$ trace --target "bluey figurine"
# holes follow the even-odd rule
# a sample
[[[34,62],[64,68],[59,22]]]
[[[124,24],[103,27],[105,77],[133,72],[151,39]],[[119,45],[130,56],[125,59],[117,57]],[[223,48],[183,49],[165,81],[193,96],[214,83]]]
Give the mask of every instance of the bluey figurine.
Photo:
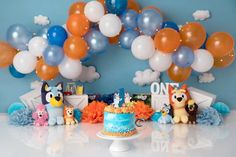
[[[122,101],[122,97],[121,99],[119,93],[114,93],[114,103],[113,101],[114,107],[119,108],[120,106],[119,107],[120,101]]]
[[[171,115],[169,115],[171,107],[168,105],[164,104],[164,105],[161,110],[161,116],[158,120],[158,123],[161,124],[168,124],[170,123],[174,124],[174,122]]]

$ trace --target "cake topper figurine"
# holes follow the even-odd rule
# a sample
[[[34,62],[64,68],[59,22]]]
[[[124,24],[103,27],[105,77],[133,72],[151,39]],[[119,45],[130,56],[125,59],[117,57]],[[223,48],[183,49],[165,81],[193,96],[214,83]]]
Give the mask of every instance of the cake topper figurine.
[[[114,93],[114,99],[113,103],[116,108],[122,107],[123,103],[124,105],[125,99],[125,92],[124,88],[122,88],[117,91],[119,92]]]
[[[125,94],[125,104],[127,104],[131,102],[132,97],[130,97],[130,95],[127,91]]]

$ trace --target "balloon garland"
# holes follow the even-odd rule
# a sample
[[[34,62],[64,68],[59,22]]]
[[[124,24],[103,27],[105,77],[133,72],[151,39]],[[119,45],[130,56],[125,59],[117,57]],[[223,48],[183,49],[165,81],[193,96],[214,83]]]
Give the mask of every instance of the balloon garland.
[[[113,44],[119,42],[120,46],[125,49],[130,49],[134,57],[140,60],[149,60],[149,64],[152,69],[156,71],[162,72],[166,71],[170,79],[176,82],[182,82],[188,79],[191,74],[192,70],[199,72],[208,72],[212,67],[221,68],[227,67],[234,62],[234,39],[230,34],[223,32],[218,32],[214,33],[208,37],[205,29],[200,23],[194,22],[190,22],[184,25],[180,29],[173,21],[164,21],[162,12],[157,8],[153,6],[149,6],[141,10],[139,4],[134,0],[97,0],[99,1],[81,2],[75,2],[69,9],[68,13],[69,15],[66,24],[66,29],[59,25],[52,26],[48,28],[42,28],[34,37],[24,25],[16,24],[9,27],[7,31],[7,42],[0,42],[0,67],[9,67],[10,74],[17,78],[21,78],[35,70],[38,77],[44,80],[50,80],[55,78],[60,74],[67,79],[77,79],[82,71],[82,62],[88,61],[93,55],[97,55],[105,50],[109,43]]]

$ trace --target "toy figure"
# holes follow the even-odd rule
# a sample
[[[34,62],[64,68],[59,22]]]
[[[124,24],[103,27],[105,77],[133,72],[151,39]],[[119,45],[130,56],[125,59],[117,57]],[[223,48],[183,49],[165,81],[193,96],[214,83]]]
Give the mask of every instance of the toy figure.
[[[198,111],[198,106],[193,100],[189,100],[188,103],[188,105],[186,107],[186,111],[187,111],[189,115],[188,119],[189,119],[188,123],[192,124],[196,124],[197,123],[196,118],[197,120],[196,116]]]
[[[158,123],[163,124],[167,124],[171,123],[174,124],[174,122],[171,115],[169,115],[171,107],[168,105],[164,104],[164,105],[161,110],[161,114],[162,114],[160,118],[158,119]]]
[[[181,123],[181,122],[186,124],[188,121],[188,114],[185,108],[189,99],[190,99],[190,96],[187,89],[187,85],[183,85],[180,89],[175,88],[170,85],[169,86],[169,101],[171,106],[173,110],[173,117],[174,123]]]
[[[125,104],[130,103],[132,98],[130,96],[128,92],[126,92],[125,95]]]
[[[42,86],[41,93],[42,103],[45,105],[49,115],[49,119],[48,122],[50,126],[58,124],[58,125],[62,125],[64,124],[63,111],[63,83],[58,83],[55,87],[51,86],[49,86],[45,81]]]
[[[73,125],[78,123],[78,122],[74,117],[74,108],[71,104],[70,106],[64,106],[64,116],[65,124],[68,125]]]
[[[122,102],[122,97],[121,99],[119,93],[115,93],[114,96],[114,102],[113,103],[116,108],[118,108],[120,103],[121,100]]]
[[[34,123],[35,126],[48,126],[48,121],[47,123],[48,118],[48,114],[44,105],[42,104],[41,104],[36,107],[36,111],[32,114],[33,119],[35,120]]]

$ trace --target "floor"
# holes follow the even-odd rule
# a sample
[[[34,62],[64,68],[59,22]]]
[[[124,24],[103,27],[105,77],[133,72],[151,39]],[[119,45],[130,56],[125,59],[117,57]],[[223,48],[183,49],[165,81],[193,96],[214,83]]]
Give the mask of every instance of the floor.
[[[121,153],[110,152],[108,148],[111,143],[111,141],[100,139],[95,134],[102,129],[102,124],[85,124],[81,123],[77,126],[40,127],[26,126],[28,127],[17,127],[8,125],[7,119],[6,115],[0,115],[0,148],[2,157],[48,157],[52,156],[61,157],[88,157],[96,156],[107,157],[114,156],[120,157],[124,156],[129,157],[135,156],[136,157],[149,157],[153,156],[166,157],[198,157],[203,155],[206,157],[235,157],[236,151],[236,111],[233,111],[225,120],[224,124],[221,126],[181,125],[158,125],[152,122],[145,123],[143,127],[138,130],[142,134],[138,139],[131,141],[131,150]]]

